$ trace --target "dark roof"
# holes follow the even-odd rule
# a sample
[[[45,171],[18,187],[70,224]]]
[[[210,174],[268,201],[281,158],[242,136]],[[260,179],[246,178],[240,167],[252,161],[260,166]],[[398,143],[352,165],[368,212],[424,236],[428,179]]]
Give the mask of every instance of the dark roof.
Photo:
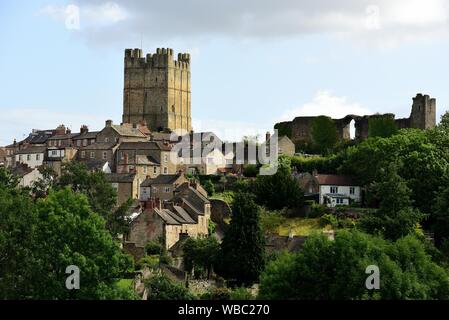
[[[160,165],[160,162],[159,162],[151,156],[149,155],[137,155],[136,158],[136,164],[143,164],[156,165]]]
[[[320,185],[326,185],[347,186],[358,186],[355,182],[352,177],[348,176],[340,175],[333,175],[319,174],[315,176],[315,177]]]
[[[111,126],[119,135],[123,136],[142,137],[142,138],[146,137],[140,130],[131,126],[123,125],[113,125]]]
[[[55,135],[51,137],[50,136],[48,140],[57,140],[70,139],[79,134],[70,133],[70,134],[59,135]]]
[[[86,146],[80,148],[80,150],[109,150],[113,148],[116,144],[115,142],[109,143],[103,143],[97,142],[90,145]]]
[[[92,139],[96,138],[96,137],[99,133],[99,131],[93,131],[92,132],[88,132],[77,134],[73,134],[75,135],[71,138],[76,140],[81,139]]]
[[[204,214],[204,205],[211,203],[208,199],[197,190],[189,185],[189,183],[184,183],[176,189],[175,193],[177,196],[175,197],[177,201],[182,201],[194,209],[198,213]]]
[[[18,164],[18,165],[13,168],[12,168],[11,172],[14,176],[19,177],[23,177],[33,171],[28,165],[24,164]]]
[[[171,214],[168,213],[171,212],[167,209],[162,209],[160,210],[156,208],[155,211],[165,222],[166,224],[171,225],[180,225],[181,223],[176,220]]]
[[[181,175],[177,174],[175,175],[160,175],[157,177],[153,179],[146,179],[141,185],[141,187],[147,187],[152,185],[169,184],[174,184],[180,177],[181,179]]]
[[[196,223],[192,218],[182,207],[178,206],[173,206],[173,211],[178,215],[182,217],[187,224],[194,224]]]
[[[119,149],[120,150],[155,150],[170,151],[171,147],[160,142],[150,141],[146,141],[148,142],[124,142],[120,144]]]
[[[16,154],[32,154],[41,153],[45,153],[46,149],[46,147],[44,146],[33,146],[17,151]]]
[[[129,173],[124,174],[112,173],[111,174],[107,174],[105,175],[107,180],[110,182],[117,183],[132,183],[135,179],[136,175],[135,173],[127,174]]]
[[[97,170],[101,170],[103,167],[108,161],[102,160],[89,160],[85,162],[85,164],[89,171]]]

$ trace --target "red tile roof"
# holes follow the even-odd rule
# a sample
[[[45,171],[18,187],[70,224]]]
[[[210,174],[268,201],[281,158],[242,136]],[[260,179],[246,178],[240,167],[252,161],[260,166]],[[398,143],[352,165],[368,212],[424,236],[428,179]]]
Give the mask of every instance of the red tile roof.
[[[357,182],[356,184],[352,177],[348,176],[340,175],[333,175],[319,174],[315,176],[315,177],[320,185],[328,185],[349,186],[357,186]]]

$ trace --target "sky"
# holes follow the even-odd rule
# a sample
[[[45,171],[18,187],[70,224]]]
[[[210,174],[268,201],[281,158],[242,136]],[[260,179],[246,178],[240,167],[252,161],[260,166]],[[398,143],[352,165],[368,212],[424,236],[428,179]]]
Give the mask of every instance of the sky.
[[[103,129],[105,120],[121,123],[123,86],[123,58],[125,48],[140,48],[149,53],[159,48],[173,48],[175,52],[189,52],[192,57],[192,118],[195,131],[214,131],[224,140],[239,140],[244,136],[264,135],[277,121],[292,120],[295,116],[326,115],[336,118],[351,114],[395,113],[398,118],[409,117],[413,97],[419,92],[437,98],[437,120],[449,107],[449,1],[441,0],[215,0],[179,0],[163,1],[141,0],[33,0],[0,0],[0,145],[6,145],[27,136],[32,129],[52,129],[63,123],[77,133],[81,124],[87,124],[91,130]]]

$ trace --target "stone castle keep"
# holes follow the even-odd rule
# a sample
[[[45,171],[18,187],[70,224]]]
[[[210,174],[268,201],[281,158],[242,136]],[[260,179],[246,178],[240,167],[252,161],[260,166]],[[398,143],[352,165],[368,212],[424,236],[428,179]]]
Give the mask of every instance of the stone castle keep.
[[[126,49],[124,63],[124,80],[123,123],[129,123],[136,124],[145,122],[152,131],[157,131],[181,129],[188,131],[192,131],[191,118],[191,88],[190,55],[185,53],[178,54],[178,59],[174,60],[173,49],[158,48],[155,54],[148,54],[143,58],[141,49]]]
[[[405,128],[414,128],[425,129],[434,127],[436,124],[436,99],[432,98],[428,95],[417,94],[413,101],[411,113],[409,118],[395,119],[396,126],[400,129]],[[369,126],[369,119],[377,117],[388,117],[395,118],[395,114],[387,113],[389,114],[363,115],[365,116],[352,115],[348,115],[341,119],[333,119],[339,136],[342,139],[347,140],[351,139],[350,134],[350,124],[353,119],[355,122],[355,139],[362,140],[368,138]],[[311,132],[312,121],[317,117],[297,117],[292,121],[282,122],[275,125],[275,128],[284,131],[288,131],[291,135],[291,139],[295,144],[312,141]]]

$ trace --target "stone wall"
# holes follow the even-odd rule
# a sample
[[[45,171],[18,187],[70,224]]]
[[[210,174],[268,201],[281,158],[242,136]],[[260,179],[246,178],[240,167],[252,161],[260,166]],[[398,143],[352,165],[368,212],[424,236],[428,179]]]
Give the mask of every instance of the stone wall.
[[[141,49],[125,49],[125,56],[123,112],[123,123],[138,123],[144,120],[152,131],[183,129],[189,131],[191,130],[191,91],[190,54],[178,54],[178,60],[174,60],[173,49],[162,49],[158,48],[156,54],[148,54],[143,58]]]
[[[399,129],[408,128],[412,128],[427,129],[436,126],[436,99],[432,98],[427,95],[418,94],[413,100],[411,113],[409,118],[395,119],[395,123]],[[390,117],[395,118],[395,114],[390,113],[385,114],[365,115],[364,116],[352,115],[348,115],[341,119],[333,119],[340,139],[345,140],[350,140],[350,123],[354,119],[356,129],[355,136],[355,140],[362,140],[368,138],[369,126],[369,119],[375,117]],[[316,117],[297,117],[291,121],[283,122],[275,124],[275,129],[280,130],[280,135],[287,134],[295,144],[308,143],[312,142],[312,136],[311,129],[313,121]]]

